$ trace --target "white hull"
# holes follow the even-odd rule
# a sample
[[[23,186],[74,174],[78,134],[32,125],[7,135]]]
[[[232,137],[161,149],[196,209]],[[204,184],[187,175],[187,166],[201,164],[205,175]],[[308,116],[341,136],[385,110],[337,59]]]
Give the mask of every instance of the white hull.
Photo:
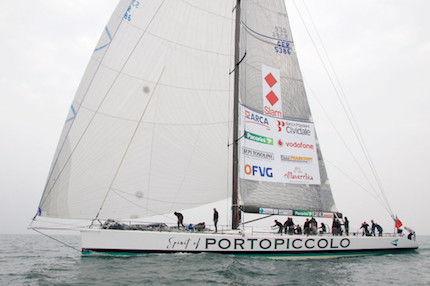
[[[230,254],[265,255],[283,256],[288,255],[344,255],[387,251],[410,250],[419,248],[416,241],[398,236],[371,237],[353,236],[333,236],[329,235],[319,236],[264,234],[243,234],[238,233],[226,234],[190,232],[131,231],[123,230],[90,229],[81,231],[81,245],[83,253],[99,252],[114,253],[167,253],[184,252],[193,253],[206,252]]]

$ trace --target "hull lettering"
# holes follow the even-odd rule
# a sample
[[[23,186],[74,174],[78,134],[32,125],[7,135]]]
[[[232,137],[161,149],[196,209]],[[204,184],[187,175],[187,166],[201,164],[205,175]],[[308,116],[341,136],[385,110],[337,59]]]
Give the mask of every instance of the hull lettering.
[[[296,246],[295,243],[296,241],[300,241],[301,243],[302,239],[294,239],[292,242],[292,247],[296,249],[298,249],[302,248],[301,244],[300,246]]]
[[[297,250],[301,249],[305,250],[320,249],[331,249],[348,248],[350,245],[350,239],[346,238],[341,239],[340,241],[335,238],[330,238],[330,239],[314,237],[315,238],[246,238],[205,238],[205,250],[245,250],[243,251],[251,250],[285,250],[292,249]],[[179,242],[171,239],[169,242],[168,248],[174,248],[180,246],[187,248],[189,244],[195,246],[197,250],[200,241],[195,242],[191,242],[188,240],[184,240]]]

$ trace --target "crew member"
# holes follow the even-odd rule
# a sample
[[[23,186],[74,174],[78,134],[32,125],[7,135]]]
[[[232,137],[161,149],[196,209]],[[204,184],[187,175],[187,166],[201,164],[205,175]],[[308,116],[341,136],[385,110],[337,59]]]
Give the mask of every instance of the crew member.
[[[271,227],[275,227],[278,226],[279,228],[278,233],[282,233],[283,226],[282,223],[278,222],[280,221],[275,220],[274,219],[275,225]]]
[[[213,220],[215,228],[215,232],[217,232],[217,227],[218,219],[219,215],[215,207],[213,210],[214,211],[213,216]]]
[[[174,213],[178,220],[177,221],[178,230],[181,224],[185,229],[185,227],[183,223],[183,218],[184,218],[182,214],[178,212],[174,212]]]

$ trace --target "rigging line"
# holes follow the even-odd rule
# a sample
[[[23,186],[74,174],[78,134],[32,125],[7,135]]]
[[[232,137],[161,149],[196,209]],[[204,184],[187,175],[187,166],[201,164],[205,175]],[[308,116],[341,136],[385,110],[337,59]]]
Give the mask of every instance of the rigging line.
[[[82,133],[73,149],[65,162],[51,188],[49,192],[44,199],[40,202],[39,206],[41,206],[51,194],[54,187],[59,180],[58,179],[62,174],[65,168],[69,162],[72,156],[79,145],[94,119],[113,87],[122,72],[118,72],[115,78],[112,82],[110,86],[97,108],[96,111],[91,118]],[[150,21],[137,42],[128,56],[125,60],[123,65],[120,71],[122,71],[130,59],[134,51],[145,34],[146,31],[149,27],[163,5],[166,0],[163,0],[159,7],[157,9]],[[99,67],[99,66],[98,67],[91,80],[90,87]],[[85,92],[85,96],[89,90],[89,86]],[[110,44],[106,50],[107,51],[111,46]],[[129,8],[133,1],[133,0],[130,3]],[[121,20],[120,24],[124,21]],[[118,27],[117,31],[119,29],[119,25]]]
[[[348,101],[342,86],[339,79],[326,50],[322,40],[318,31],[315,25],[311,14],[304,0],[303,3],[311,21],[311,23],[317,35],[319,41],[323,49],[326,58],[334,75],[334,77],[340,90],[340,94],[342,95],[348,109],[348,110],[356,129],[357,129],[358,135],[357,137],[360,141],[359,142],[362,148],[362,150],[365,155],[379,188],[384,200],[385,200],[387,205],[392,215],[393,213],[391,209],[387,198],[381,181],[377,172],[371,156],[368,150],[363,137],[360,130],[356,119]]]
[[[367,150],[363,145],[364,144],[362,136],[359,136],[360,133],[356,130],[358,126],[355,121],[350,118],[355,118],[348,113],[352,114],[350,107],[349,109],[349,113],[347,107],[346,109],[344,101],[348,102],[345,100],[347,99],[342,100],[342,98],[334,83],[334,82],[323,60],[321,55],[316,47],[316,45],[302,16],[296,5],[295,1],[293,0],[293,3],[301,19],[310,38],[319,57],[327,74],[332,85],[346,115],[355,135],[368,163],[375,178],[382,194],[385,199],[386,200],[386,197],[380,180],[376,173],[374,166],[372,165],[372,161],[369,157]],[[385,201],[389,208],[391,210],[389,206],[388,202],[389,201]]]
[[[242,135],[242,136],[238,138],[233,142],[227,145],[227,147],[231,147],[230,146],[237,142],[245,136],[245,134]]]
[[[48,219],[46,220],[42,219],[42,218],[46,218],[44,217],[39,217],[37,221],[40,223],[48,223],[57,225],[62,226],[66,226],[70,228],[82,227],[82,224],[72,223],[64,223],[56,221],[55,223]],[[62,221],[67,220],[82,220],[84,219],[79,219],[63,218],[59,217],[54,219],[62,219]],[[32,220],[28,228],[31,228],[31,226],[33,222],[33,220]],[[89,219],[87,220],[85,220],[86,225]],[[53,218],[51,217],[46,217],[47,218]]]
[[[384,205],[384,201],[378,195],[377,193],[375,196],[375,194],[369,191],[363,186],[355,180],[340,168],[330,161],[326,159],[324,161],[329,163],[330,164],[340,172],[342,173],[348,178],[355,184],[365,191],[367,193],[381,204],[388,213],[390,213],[387,207],[387,206]]]
[[[82,251],[64,242],[57,239],[42,232],[38,230],[33,228],[32,230],[33,230],[49,238],[62,244],[75,250],[79,252],[80,252]]]
[[[245,58],[247,54],[246,49],[245,52],[243,56],[239,61],[239,62],[235,64],[235,66],[233,70],[229,72],[229,75],[231,75],[236,69]]]
[[[43,200],[44,195],[47,189],[48,185],[53,173],[61,153],[71,130],[74,125],[75,120],[72,120],[69,128],[62,144],[53,164],[47,179],[39,204],[39,209],[46,200],[46,198]],[[103,55],[84,93],[81,101],[77,109],[74,113],[74,117],[76,120],[76,117],[79,112],[83,102],[85,100],[89,90],[92,85],[94,79],[100,67],[102,62],[110,47],[110,44],[104,51]],[[111,38],[110,42],[112,42],[116,35],[122,23],[123,23],[124,17],[121,17],[121,20],[118,25],[112,37]],[[52,187],[47,195],[47,198],[51,192],[53,187]],[[61,170],[58,176],[63,172]],[[33,219],[36,217],[38,212],[37,212]],[[130,6],[133,0],[131,0],[129,7]],[[55,180],[54,186],[56,182]],[[72,107],[73,109],[73,102]]]
[[[250,221],[242,222],[241,225],[243,225],[253,222],[268,218],[269,217],[273,216],[275,214],[269,214],[269,215],[262,217],[251,220]]]
[[[141,115],[141,116],[138,123],[137,124],[133,134],[126,149],[118,167],[113,178],[111,183],[105,196],[98,212],[95,218],[96,221],[102,209],[110,191],[115,181],[119,171],[122,165],[130,147],[136,134],[144,115],[145,115],[147,109],[151,102],[153,96],[158,86],[159,81],[160,81],[162,76],[164,73],[166,67],[164,67],[159,77],[145,108]]]
[[[345,147],[347,149],[354,161],[356,163],[363,175],[365,177],[373,191],[376,192],[373,185],[361,166],[351,149],[348,146],[346,142],[341,134],[331,119],[328,113],[313,91],[311,87],[306,83],[307,88],[310,92],[310,94],[314,97],[326,116],[329,121],[330,124],[335,131]]]
[[[202,136],[201,137],[202,132],[202,128],[200,127],[197,132],[197,134],[193,146],[192,144],[191,156],[188,157],[186,163],[183,164],[186,166],[181,169],[184,170],[184,171],[179,184],[174,195],[174,200],[172,201],[177,201],[179,194],[183,187],[187,176],[189,176],[189,169],[191,168],[193,157],[195,154],[196,150],[198,150],[197,145],[198,147],[199,140],[201,140]],[[209,99],[208,100],[207,98],[206,103],[204,109],[210,109],[209,104],[210,106]],[[201,116],[201,120],[206,119],[207,119],[208,115],[208,112],[205,112],[203,116]]]
[[[365,177],[373,191],[374,194],[372,194],[366,189],[360,185],[360,187],[377,199],[380,204],[386,209],[389,214],[391,214],[389,209],[387,209],[386,203],[383,198],[381,198],[379,193],[375,190],[373,185],[364,171],[361,166],[351,149],[348,146],[338,130],[335,126],[333,122],[324,107],[319,100],[315,95],[313,91],[307,83],[307,88],[310,92],[310,93],[316,100],[325,114],[330,123],[345,147],[348,151],[356,164],[359,168],[363,175]],[[344,172],[342,170],[342,174],[343,173],[352,180],[351,177]],[[335,166],[334,163],[330,163],[334,166]],[[329,161],[326,158],[325,161]],[[338,170],[340,170],[339,167]]]

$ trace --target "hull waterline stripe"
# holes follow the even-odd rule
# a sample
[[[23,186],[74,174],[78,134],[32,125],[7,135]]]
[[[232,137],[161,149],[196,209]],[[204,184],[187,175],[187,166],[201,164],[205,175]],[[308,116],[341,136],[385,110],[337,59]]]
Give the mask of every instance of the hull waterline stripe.
[[[90,249],[83,248],[81,253],[85,254],[93,252],[108,253],[117,254],[124,253],[122,254],[128,253],[132,254],[141,253],[192,253],[210,253],[248,255],[301,255],[305,256],[311,254],[315,255],[336,254],[344,254],[346,255],[356,253],[365,253],[388,252],[411,251],[415,250],[419,247],[413,247],[409,248],[391,248],[369,249],[345,250],[329,250],[301,251],[194,251],[172,250],[144,250],[128,249],[130,250],[122,249],[98,249],[94,248]]]

